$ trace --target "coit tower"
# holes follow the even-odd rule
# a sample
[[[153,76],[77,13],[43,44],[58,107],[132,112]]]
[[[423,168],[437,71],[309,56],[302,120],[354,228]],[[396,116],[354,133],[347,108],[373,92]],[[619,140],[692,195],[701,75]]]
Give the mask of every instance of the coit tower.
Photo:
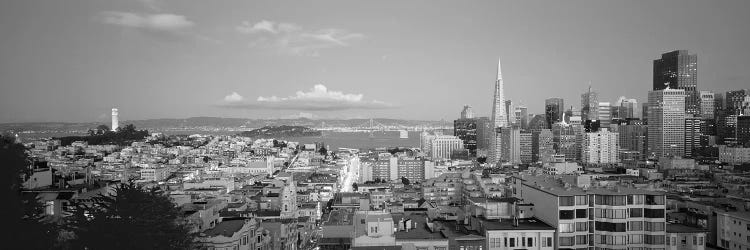
[[[118,109],[117,108],[113,108],[111,112],[111,130],[116,132],[119,126],[118,111]]]

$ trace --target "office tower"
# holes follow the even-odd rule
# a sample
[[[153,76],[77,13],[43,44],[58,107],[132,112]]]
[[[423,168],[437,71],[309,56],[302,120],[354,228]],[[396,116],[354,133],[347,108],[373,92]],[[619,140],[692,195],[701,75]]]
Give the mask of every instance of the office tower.
[[[642,121],[636,120],[631,120],[626,124],[619,127],[619,136],[618,141],[620,148],[623,152],[632,152],[631,155],[634,154],[637,160],[645,160],[644,156],[647,154],[647,126],[643,125]]]
[[[432,140],[431,147],[431,157],[434,159],[450,159],[451,153],[456,150],[460,150],[464,148],[463,141],[456,136],[438,135]]]
[[[562,121],[563,117],[564,109],[564,100],[561,98],[549,98],[545,100],[545,116],[547,123],[547,127],[551,127],[554,123]]]
[[[515,125],[516,118],[515,117],[515,106],[512,100],[505,100],[505,112],[507,119],[506,123],[508,127],[511,127]]]
[[[493,138],[494,132],[492,126],[491,121],[489,117],[479,117],[475,119],[477,132],[476,130],[477,142],[476,147],[478,152],[481,151],[481,154],[477,153],[477,155],[487,155],[487,151],[490,149],[491,139]]]
[[[649,103],[644,103],[642,106],[642,112],[641,116],[643,121],[647,124],[648,122],[649,112]]]
[[[464,105],[463,110],[462,110],[460,115],[461,119],[470,119],[474,118],[474,113],[472,107],[469,105]]]
[[[657,59],[653,61],[653,90],[662,90],[667,88],[672,89],[680,89],[685,90],[686,99],[685,104],[685,112],[688,114],[699,115],[699,99],[697,91],[697,55],[693,54],[689,54],[687,50],[677,50],[671,52],[665,53],[661,55],[661,59]]]
[[[463,143],[465,149],[469,150],[470,155],[476,155],[477,145],[477,119],[469,118],[461,118],[463,119],[454,120],[454,135],[461,139]]]
[[[555,153],[554,150],[554,145],[553,134],[550,129],[536,129],[532,131],[532,162],[539,162],[544,156],[548,157]]]
[[[599,105],[598,98],[598,94],[595,92],[593,92],[591,86],[589,86],[588,91],[581,95],[581,112],[582,120],[598,120],[599,113],[598,103]]]
[[[725,99],[724,93],[714,93],[714,114],[716,114],[718,110],[722,110],[726,108]]]
[[[665,241],[666,229],[666,198],[664,193],[632,188],[621,187],[607,188],[586,185],[574,180],[581,180],[574,176],[558,178],[540,175],[524,175],[520,174],[512,177],[509,181],[512,185],[513,192],[517,193],[516,197],[527,203],[544,205],[534,206],[534,216],[540,220],[556,228],[556,237],[554,249],[622,249],[662,249],[666,247]]]
[[[600,102],[599,105],[599,115],[598,119],[600,122],[600,127],[603,128],[608,128],[611,123],[612,119],[611,108],[611,104],[608,102]]]
[[[702,119],[699,117],[691,115],[686,115],[685,120],[685,147],[684,151],[686,157],[693,157],[693,150],[700,147],[701,141],[701,127]]]
[[[503,87],[503,81],[501,71],[501,66],[500,61],[498,61],[497,78],[495,84],[493,100],[492,115],[491,119],[492,127],[495,130],[491,141],[490,150],[487,161],[491,164],[497,163],[500,159],[501,150],[500,147],[501,143],[500,128],[503,128],[507,126],[507,117],[505,113],[505,104]]]
[[[565,156],[565,161],[576,161],[580,156],[580,147],[579,138],[584,130],[579,126],[575,126],[565,123],[559,122],[552,125],[554,147],[556,154],[560,154]]]
[[[521,163],[525,164],[529,164],[532,163],[533,157],[533,133],[529,131],[522,131],[524,132],[520,132],[520,159]]]
[[[618,112],[618,118],[623,119],[627,119],[638,118],[640,117],[639,113],[638,104],[636,99],[629,99],[623,96],[622,96],[617,100],[616,106],[619,107]]]
[[[745,115],[741,116],[737,116],[737,126],[736,130],[737,138],[737,143],[739,146],[750,147],[750,115]]]
[[[710,91],[699,91],[699,98],[700,117],[703,119],[715,119],[715,102],[716,102],[714,93]]]
[[[681,157],[684,156],[685,131],[685,90],[666,88],[668,89],[649,91],[649,113],[648,136],[650,155],[656,158],[675,156]]]
[[[736,143],[737,115],[733,114],[734,111],[727,109],[717,110],[716,119],[717,143],[724,145],[732,145]]]
[[[502,128],[501,160],[503,162],[507,162],[513,164],[521,164],[520,142],[521,144],[520,129],[516,128],[507,128]]]
[[[588,164],[614,164],[618,163],[618,133],[610,132],[606,128],[596,132],[583,134],[582,150],[581,153],[582,162]]]
[[[111,130],[116,132],[119,127],[119,123],[118,110],[117,108],[113,108],[111,111]]]
[[[520,127],[522,129],[528,129],[529,116],[528,113],[527,107],[523,106],[516,106],[515,112],[516,116],[516,122]]]
[[[742,115],[744,106],[746,106],[746,97],[750,96],[750,91],[746,89],[741,90],[731,91],[726,92],[725,99],[725,105],[726,103],[725,109],[728,110],[730,115]]]
[[[599,120],[586,120],[583,125],[584,131],[584,132],[588,133],[593,132],[597,132],[601,128],[601,124]]]
[[[545,115],[535,115],[529,122],[529,129],[533,129],[531,130],[538,129],[548,129],[550,128],[547,124]]]

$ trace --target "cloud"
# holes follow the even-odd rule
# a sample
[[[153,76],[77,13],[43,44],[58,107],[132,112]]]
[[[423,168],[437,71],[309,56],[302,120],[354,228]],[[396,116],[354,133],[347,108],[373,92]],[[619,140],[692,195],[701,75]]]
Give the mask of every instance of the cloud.
[[[236,29],[239,33],[252,36],[254,39],[250,44],[251,47],[276,49],[284,53],[296,55],[318,56],[320,50],[329,48],[349,46],[352,41],[364,38],[364,34],[348,32],[347,30],[331,28],[314,30],[305,30],[300,26],[292,23],[276,22],[265,20],[253,24],[247,21],[242,22]]]
[[[366,101],[363,94],[349,94],[338,91],[334,91],[330,90],[322,84],[318,84],[308,91],[297,91],[294,95],[286,97],[280,97],[274,96],[266,97],[260,96],[253,102],[237,101],[236,98],[232,98],[236,93],[226,96],[223,103],[218,106],[232,108],[255,109],[290,110],[313,111],[332,111],[356,109],[381,109],[396,108],[397,106],[392,104],[376,100]]]
[[[227,102],[240,102],[244,100],[244,97],[235,92],[232,92],[232,93],[224,97],[224,101]]]
[[[130,28],[141,29],[152,31],[158,31],[175,32],[188,29],[194,26],[194,23],[186,18],[185,16],[167,13],[157,14],[143,14],[127,12],[108,11],[101,13],[102,21],[107,24],[108,24]]]

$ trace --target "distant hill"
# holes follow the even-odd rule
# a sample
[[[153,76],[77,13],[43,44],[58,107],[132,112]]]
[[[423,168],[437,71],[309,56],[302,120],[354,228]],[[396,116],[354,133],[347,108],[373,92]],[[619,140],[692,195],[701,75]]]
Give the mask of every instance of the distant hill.
[[[320,131],[301,126],[291,126],[283,125],[281,126],[267,126],[249,131],[245,131],[239,134],[240,136],[251,137],[299,137],[318,136],[322,136]]]

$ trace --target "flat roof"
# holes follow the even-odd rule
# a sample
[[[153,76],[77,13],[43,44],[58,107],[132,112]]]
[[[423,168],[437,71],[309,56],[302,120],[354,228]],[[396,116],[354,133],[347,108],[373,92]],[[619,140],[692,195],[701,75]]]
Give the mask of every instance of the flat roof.
[[[222,235],[222,236],[231,237],[235,233],[242,229],[245,223],[245,220],[230,220],[228,221],[223,221],[219,223],[213,228],[207,230],[202,233],[207,236],[212,237]]]
[[[545,223],[540,220],[535,218],[529,219],[518,219],[518,226],[514,225],[513,220],[509,219],[501,220],[503,219],[493,220],[483,220],[486,230],[550,230],[554,231],[555,228]]]
[[[697,227],[690,226],[682,224],[671,224],[671,223],[666,225],[666,232],[669,233],[694,233],[707,232],[710,230]]]

